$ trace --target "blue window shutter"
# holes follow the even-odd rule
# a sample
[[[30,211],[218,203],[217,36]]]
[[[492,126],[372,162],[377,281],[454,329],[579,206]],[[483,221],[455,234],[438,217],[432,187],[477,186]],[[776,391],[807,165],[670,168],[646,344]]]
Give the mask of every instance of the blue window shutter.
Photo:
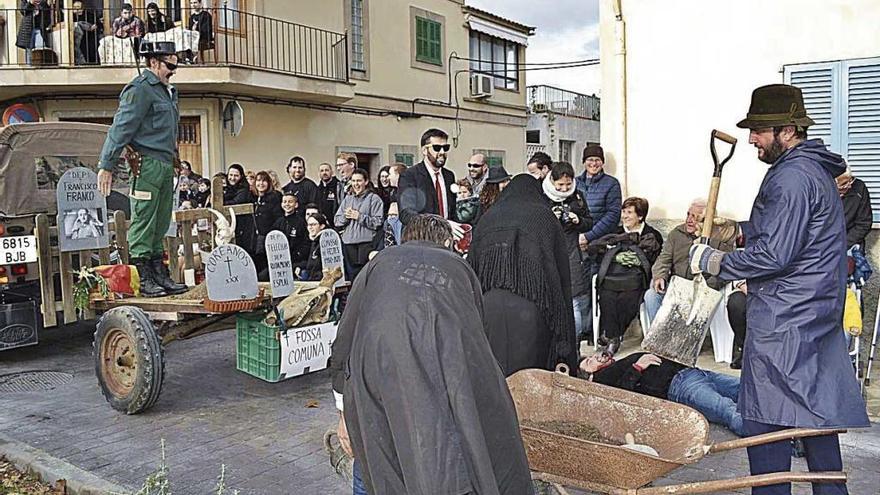
[[[839,88],[840,84],[838,75],[840,68],[840,62],[830,63],[801,64],[786,66],[784,72],[785,82],[801,89],[804,97],[804,102],[808,115],[815,121],[815,125],[809,128],[808,133],[810,138],[821,138],[831,151],[842,153],[840,135],[842,124],[840,113],[841,105]]]
[[[845,78],[844,85],[844,112],[846,121],[843,143],[843,153],[855,176],[866,183],[871,196],[874,222],[880,222],[880,58],[843,62],[842,71]]]

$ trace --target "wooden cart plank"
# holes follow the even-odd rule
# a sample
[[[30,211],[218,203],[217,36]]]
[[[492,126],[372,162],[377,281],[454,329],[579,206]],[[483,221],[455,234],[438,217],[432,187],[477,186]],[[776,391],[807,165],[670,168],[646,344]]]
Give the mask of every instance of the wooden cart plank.
[[[115,239],[118,250],[120,260],[122,264],[129,264],[129,247],[127,237],[127,232],[128,228],[124,211],[119,210],[114,213],[114,223]]]
[[[76,311],[74,306],[73,285],[73,276],[72,257],[70,252],[65,253],[60,253],[59,262],[63,308],[63,315],[65,324],[77,321]]]
[[[38,258],[38,265],[41,289],[41,311],[43,318],[43,327],[53,327],[57,325],[56,305],[54,289],[53,264],[53,258],[50,244],[49,219],[45,214],[38,214],[35,219],[36,224],[35,233],[37,238]]]
[[[77,252],[78,256],[79,267],[94,267],[94,261],[92,257],[92,250],[82,250]],[[93,310],[87,309],[82,312],[83,319],[89,320],[95,318],[95,314]]]

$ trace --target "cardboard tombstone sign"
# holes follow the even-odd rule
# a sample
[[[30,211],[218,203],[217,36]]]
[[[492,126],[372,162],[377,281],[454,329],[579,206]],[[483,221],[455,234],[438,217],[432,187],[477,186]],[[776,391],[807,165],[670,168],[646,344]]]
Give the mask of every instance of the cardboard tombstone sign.
[[[253,260],[241,247],[231,244],[219,246],[213,250],[205,263],[205,268],[208,298],[213,301],[234,301],[255,299],[258,295],[258,284],[257,275]]]
[[[109,247],[109,236],[107,226],[107,212],[106,199],[98,190],[96,173],[84,167],[78,167],[67,170],[58,181],[56,192],[58,214],[57,218],[59,250],[63,252],[103,248]]]
[[[344,262],[341,238],[338,233],[331,229],[324,229],[320,235],[320,248],[323,270],[332,270],[338,267],[342,271],[343,275],[340,279],[335,282],[334,287],[335,288],[341,285],[345,282],[345,275]]]
[[[269,275],[271,286],[272,298],[286,297],[293,292],[294,280],[293,269],[288,240],[284,233],[275,230],[268,233],[265,240],[265,251],[268,259]]]

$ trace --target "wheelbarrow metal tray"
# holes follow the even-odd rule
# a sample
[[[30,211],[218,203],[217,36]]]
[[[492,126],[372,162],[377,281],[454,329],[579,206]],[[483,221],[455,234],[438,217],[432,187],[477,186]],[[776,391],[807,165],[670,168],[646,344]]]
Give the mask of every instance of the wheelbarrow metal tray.
[[[630,489],[641,487],[684,465],[701,459],[708,439],[708,423],[702,415],[689,407],[545,370],[531,369],[517,372],[507,379],[520,422],[540,423],[554,421],[588,424],[598,429],[611,445],[572,437],[521,425],[521,430],[531,469],[564,480],[570,485]],[[637,444],[645,444],[655,449],[659,455],[655,456],[621,447],[627,433],[632,433]]]

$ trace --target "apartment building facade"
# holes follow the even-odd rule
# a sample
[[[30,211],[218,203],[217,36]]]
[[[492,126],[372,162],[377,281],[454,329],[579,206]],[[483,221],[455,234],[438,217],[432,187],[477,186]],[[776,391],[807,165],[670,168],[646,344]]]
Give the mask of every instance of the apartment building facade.
[[[285,182],[287,161],[295,154],[306,158],[308,175],[315,178],[319,162],[334,162],[337,152],[353,152],[374,178],[382,165],[395,162],[413,164],[422,160],[418,140],[424,130],[434,126],[448,131],[453,147],[448,166],[462,177],[471,153],[483,151],[514,171],[522,169],[525,151],[526,91],[521,65],[525,62],[527,41],[534,28],[465,5],[463,0],[332,0],[324,2],[305,0],[202,0],[212,17],[215,45],[192,65],[181,65],[172,81],[180,94],[180,153],[202,175],[211,175],[238,161],[250,170],[275,170]],[[14,104],[30,104],[42,120],[111,123],[120,90],[138,73],[126,39],[114,38],[111,27],[123,3],[115,0],[85,0],[84,7],[100,14],[103,31],[98,63],[84,63],[76,57],[77,32],[71,2],[54,1],[48,47],[31,51],[31,58],[14,44],[21,19],[17,0],[0,0],[0,112]],[[158,0],[160,11],[177,27],[163,34],[146,34],[145,39],[172,39],[187,49],[186,29],[191,7],[177,0]],[[146,1],[133,0],[136,16],[146,18]]]

